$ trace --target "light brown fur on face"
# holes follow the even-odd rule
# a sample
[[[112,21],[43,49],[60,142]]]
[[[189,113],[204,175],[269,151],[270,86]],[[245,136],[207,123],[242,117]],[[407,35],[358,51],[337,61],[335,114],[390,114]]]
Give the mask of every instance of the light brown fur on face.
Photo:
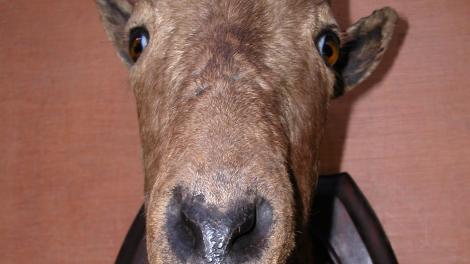
[[[324,127],[329,99],[334,95],[339,82],[349,89],[365,78],[376,65],[389,41],[396,16],[390,9],[384,9],[358,23],[343,38],[346,51],[356,57],[348,57],[336,68],[328,67],[318,52],[315,42],[316,38],[326,27],[336,31],[337,27],[327,3],[320,1],[262,1],[234,0],[216,1],[168,0],[128,2],[120,0],[97,0],[107,31],[122,58],[130,65],[130,82],[136,96],[145,171],[145,198],[147,225],[147,246],[150,263],[210,262],[207,256],[182,258],[170,243],[172,234],[168,230],[168,216],[176,189],[182,190],[184,198],[204,197],[204,205],[224,214],[230,212],[237,201],[253,203],[263,198],[272,209],[272,223],[260,251],[256,256],[245,261],[253,263],[285,263],[294,250],[295,242],[309,240],[296,233],[306,233],[311,201],[317,178],[318,150]],[[150,43],[135,64],[131,63],[127,54],[128,32],[136,26],[144,26],[150,34]],[[233,263],[237,258],[215,257],[214,263]],[[296,255],[309,251],[307,242],[303,245],[297,245]],[[310,257],[302,254],[302,260],[308,262]]]

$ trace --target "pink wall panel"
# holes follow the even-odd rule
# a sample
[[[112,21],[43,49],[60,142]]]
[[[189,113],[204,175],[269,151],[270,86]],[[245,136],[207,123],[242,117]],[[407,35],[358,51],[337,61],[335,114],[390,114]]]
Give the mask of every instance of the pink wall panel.
[[[93,1],[18,1],[0,1],[0,150],[0,253],[2,263],[112,263],[128,228],[143,199],[143,181],[134,98],[126,82],[126,70],[115,54],[101,27]],[[469,263],[470,256],[470,170],[470,75],[466,67],[470,61],[470,25],[468,21],[470,2],[466,0],[441,1],[437,0],[394,1],[388,0],[332,0],[340,25],[346,26],[376,8],[387,5],[397,8],[401,17],[391,49],[373,77],[348,95],[332,102],[326,138],[322,150],[322,172],[348,171],[362,188],[381,220],[401,263]]]

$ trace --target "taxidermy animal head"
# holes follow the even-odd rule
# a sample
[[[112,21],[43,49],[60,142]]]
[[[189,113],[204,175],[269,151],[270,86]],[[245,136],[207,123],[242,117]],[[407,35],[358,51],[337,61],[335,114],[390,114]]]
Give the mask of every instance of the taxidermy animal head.
[[[150,263],[284,263],[298,257],[309,242],[306,232],[310,205],[317,181],[318,153],[325,125],[329,101],[347,92],[365,79],[378,64],[391,38],[397,17],[391,8],[383,8],[358,21],[344,32],[339,28],[334,18],[328,1],[311,0],[96,0],[107,33],[121,58],[129,68],[129,79],[136,98],[145,176],[145,201],[147,249]],[[308,263],[308,256],[302,256],[303,263]]]

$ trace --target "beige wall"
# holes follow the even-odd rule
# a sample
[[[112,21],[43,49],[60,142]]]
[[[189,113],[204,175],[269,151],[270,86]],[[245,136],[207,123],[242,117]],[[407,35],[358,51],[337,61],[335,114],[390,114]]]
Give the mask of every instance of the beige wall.
[[[103,32],[92,1],[34,1],[0,1],[0,244],[1,263],[112,263],[128,228],[143,199],[142,192],[143,178],[141,168],[135,108],[132,93],[126,83],[126,70],[115,55]],[[332,0],[343,27],[377,7],[388,5],[395,7],[402,16],[391,50],[373,78],[350,94],[332,103],[328,135],[323,148],[322,172],[349,171],[365,193],[385,227],[401,263],[468,263],[470,259],[470,164],[470,77],[466,66],[470,61],[470,2],[466,0],[399,0]]]

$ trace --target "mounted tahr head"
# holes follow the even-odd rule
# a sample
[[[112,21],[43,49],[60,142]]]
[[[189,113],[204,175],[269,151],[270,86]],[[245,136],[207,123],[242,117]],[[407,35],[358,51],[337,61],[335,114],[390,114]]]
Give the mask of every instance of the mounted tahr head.
[[[145,175],[145,198],[147,225],[147,246],[150,263],[285,263],[289,257],[296,257],[308,243],[306,227],[309,217],[309,209],[317,178],[318,152],[326,119],[326,113],[329,100],[350,90],[365,79],[378,64],[390,40],[397,17],[391,8],[378,9],[370,16],[360,20],[344,32],[339,29],[327,1],[309,0],[292,1],[208,0],[147,0],[137,1],[113,0],[97,0],[106,31],[124,62],[129,66],[129,78],[136,97]],[[302,256],[303,261],[308,262],[308,256]]]

